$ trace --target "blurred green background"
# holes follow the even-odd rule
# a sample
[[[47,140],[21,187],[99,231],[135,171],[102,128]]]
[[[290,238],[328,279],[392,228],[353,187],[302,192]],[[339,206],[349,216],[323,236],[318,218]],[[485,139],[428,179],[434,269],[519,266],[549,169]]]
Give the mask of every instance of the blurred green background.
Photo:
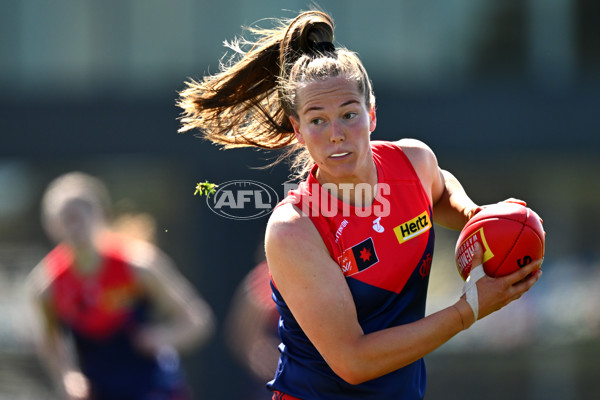
[[[600,263],[597,229],[600,219],[600,117],[600,2],[594,0],[394,1],[321,0],[318,4],[335,18],[337,41],[359,53],[371,76],[377,97],[378,123],[373,139],[419,138],[434,148],[441,166],[456,174],[476,202],[483,205],[510,197],[522,198],[543,217],[547,238],[543,278],[524,298],[463,332],[426,358],[429,370],[427,399],[600,399],[597,381],[600,362]],[[198,399],[250,399],[257,384],[229,352],[222,330],[235,288],[255,263],[267,219],[232,221],[213,214],[203,200],[193,195],[196,182],[207,180],[217,183],[248,178],[268,184],[280,194],[287,175],[287,165],[260,170],[274,155],[252,150],[223,151],[189,134],[178,134],[176,98],[186,79],[218,71],[224,41],[242,33],[242,27],[269,17],[291,17],[311,6],[309,1],[91,0],[0,0],[0,399],[54,399],[48,379],[32,348],[33,323],[21,289],[24,277],[51,247],[39,223],[39,199],[48,182],[61,173],[80,169],[106,181],[116,205],[115,213],[144,213],[154,217],[157,244],[166,251],[215,310],[219,330],[207,345],[183,358]],[[453,250],[458,233],[438,228],[428,312],[447,306],[459,296],[461,282],[454,265]]]

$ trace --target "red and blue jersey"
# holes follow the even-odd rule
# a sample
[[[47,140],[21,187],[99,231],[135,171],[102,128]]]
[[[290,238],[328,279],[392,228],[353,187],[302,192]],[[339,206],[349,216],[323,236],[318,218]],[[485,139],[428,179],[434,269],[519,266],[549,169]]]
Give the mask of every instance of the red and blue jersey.
[[[67,245],[59,245],[46,257],[45,262],[52,284],[50,295],[53,310],[63,325],[67,326],[77,334],[99,341],[111,336],[135,323],[135,310],[140,307],[144,297],[132,270],[116,249],[102,254],[101,264],[97,270],[89,274],[78,272],[73,266],[74,262],[72,250]]]
[[[328,249],[332,259],[340,266],[354,299],[359,322],[365,334],[391,327],[413,322],[424,317],[429,275],[434,247],[434,232],[432,220],[432,205],[411,163],[397,144],[375,140],[371,144],[378,175],[378,190],[374,202],[368,207],[354,207],[332,198],[316,179],[314,168],[308,178],[287,196],[281,203],[293,203],[311,219]],[[272,281],[273,297],[280,313],[279,331],[282,342],[280,346],[281,356],[275,379],[268,384],[268,388],[302,399],[379,399],[386,398],[423,399],[426,381],[424,361],[421,359],[389,374],[358,385],[349,385],[335,374],[302,331],[275,285]]]
[[[184,389],[184,383],[176,354],[171,354],[171,361],[165,362],[159,358],[143,354],[135,348],[135,331],[149,320],[149,301],[132,268],[126,261],[119,246],[110,245],[102,248],[100,266],[89,274],[80,272],[74,266],[74,256],[69,246],[60,244],[43,259],[51,282],[49,294],[49,304],[61,327],[73,337],[81,370],[90,382],[94,399],[145,399],[149,398],[176,399],[175,394]]]

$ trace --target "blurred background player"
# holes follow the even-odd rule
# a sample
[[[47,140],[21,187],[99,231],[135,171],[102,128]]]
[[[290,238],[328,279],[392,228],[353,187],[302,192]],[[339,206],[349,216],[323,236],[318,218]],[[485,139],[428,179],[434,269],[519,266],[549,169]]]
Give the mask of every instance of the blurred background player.
[[[266,400],[271,398],[271,393],[265,390],[265,382],[269,381],[274,375],[277,367],[279,356],[278,346],[280,342],[278,331],[279,313],[273,300],[270,284],[270,276],[264,252],[264,242],[257,247],[256,258],[256,265],[244,278],[235,291],[225,323],[225,335],[228,347],[236,359],[246,370],[247,374],[239,385],[241,395],[248,400]]]
[[[181,368],[177,351],[188,350],[205,342],[214,332],[214,317],[211,309],[173,265],[172,261],[150,242],[108,228],[109,195],[103,183],[96,178],[79,172],[71,172],[56,178],[47,188],[42,201],[42,222],[48,236],[58,244],[33,270],[27,282],[40,314],[41,329],[39,349],[60,392],[66,399],[160,399],[171,400],[190,399],[191,395]]]

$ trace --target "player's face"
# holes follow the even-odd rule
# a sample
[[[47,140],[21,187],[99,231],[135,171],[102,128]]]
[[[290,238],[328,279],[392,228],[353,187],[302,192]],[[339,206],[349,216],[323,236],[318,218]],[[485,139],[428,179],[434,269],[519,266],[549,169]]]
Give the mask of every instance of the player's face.
[[[88,202],[80,200],[70,200],[64,204],[59,213],[60,228],[63,238],[61,239],[76,246],[87,245],[92,243],[94,234],[98,226],[99,216],[97,212],[92,205]]]
[[[318,176],[321,183],[329,182],[336,183],[365,181],[365,177],[372,173],[373,164],[370,143],[370,134],[375,128],[375,116],[374,109],[370,110],[366,106],[363,93],[361,93],[356,82],[342,77],[334,77],[321,81],[309,82],[297,90],[297,118],[290,117],[299,143],[304,144],[319,167]]]

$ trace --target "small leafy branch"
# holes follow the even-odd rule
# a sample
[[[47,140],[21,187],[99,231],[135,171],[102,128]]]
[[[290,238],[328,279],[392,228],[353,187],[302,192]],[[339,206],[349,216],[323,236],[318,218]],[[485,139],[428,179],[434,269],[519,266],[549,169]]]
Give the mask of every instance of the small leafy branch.
[[[201,195],[199,196],[205,195],[209,198],[211,194],[214,194],[217,186],[219,185],[206,181],[204,182],[197,183],[196,188],[194,195]]]

